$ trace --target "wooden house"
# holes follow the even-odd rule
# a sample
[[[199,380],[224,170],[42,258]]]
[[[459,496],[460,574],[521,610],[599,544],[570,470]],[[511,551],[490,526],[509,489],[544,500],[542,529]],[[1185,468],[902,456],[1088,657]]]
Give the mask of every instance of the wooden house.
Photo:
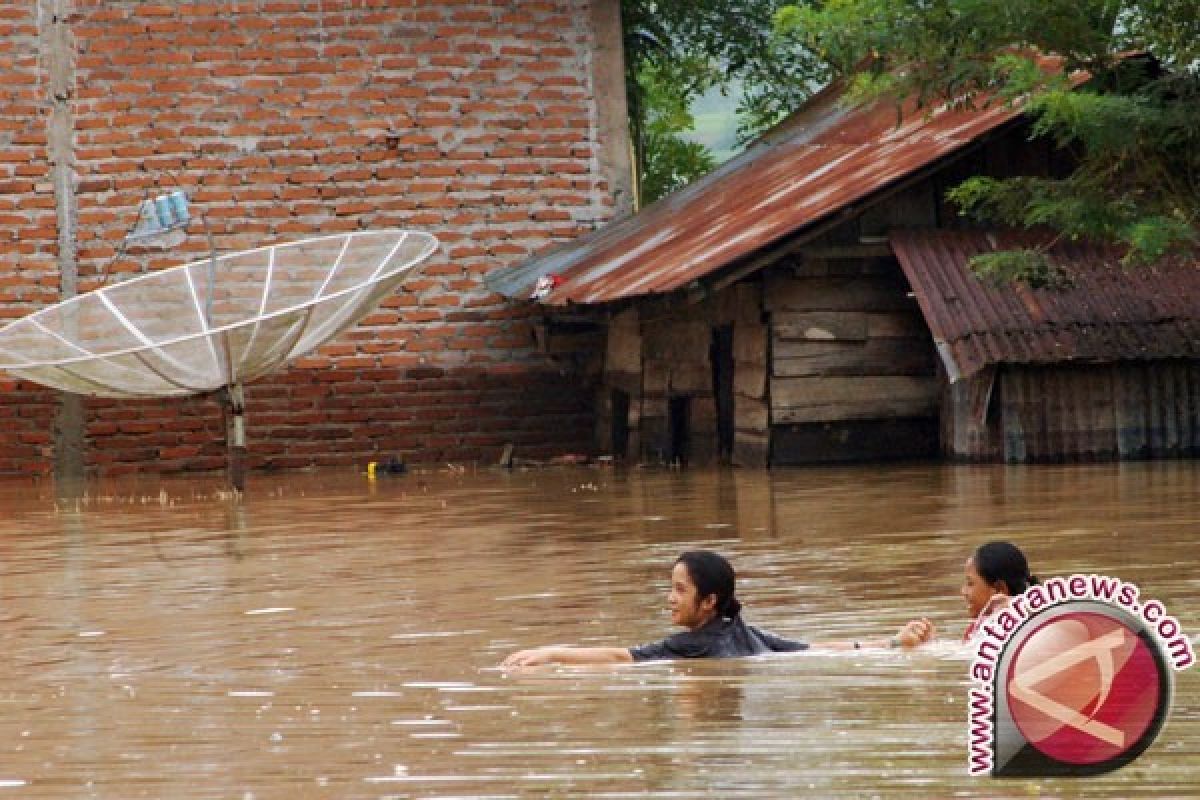
[[[1017,234],[974,227],[944,200],[946,190],[970,175],[1057,174],[1067,167],[1066,156],[1042,140],[1030,140],[1027,119],[1010,107],[898,114],[889,102],[849,108],[832,88],[715,173],[635,215],[489,279],[491,287],[515,298],[528,298],[533,287],[550,318],[589,319],[607,332],[597,404],[597,446],[629,459],[771,465],[927,457],[1015,462],[1194,456],[1200,449],[1200,270],[1191,262],[1128,272],[1113,252],[1089,247],[1058,247],[1050,256],[1076,278],[1067,290],[986,285],[968,267],[971,255],[1025,243]]]

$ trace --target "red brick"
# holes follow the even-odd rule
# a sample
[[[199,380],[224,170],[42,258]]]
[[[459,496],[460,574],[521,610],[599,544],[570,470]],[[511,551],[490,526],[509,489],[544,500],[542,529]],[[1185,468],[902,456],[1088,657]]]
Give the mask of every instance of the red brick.
[[[594,226],[610,204],[603,181],[593,174],[587,43],[558,3],[491,4],[483,0],[364,2],[319,9],[298,0],[269,0],[243,9],[206,0],[180,5],[160,1],[120,8],[93,2],[73,12],[80,55],[76,125],[81,283],[94,283],[102,272],[129,275],[207,253],[202,226],[194,223],[184,243],[171,253],[136,247],[118,264],[108,264],[132,221],[140,198],[170,189],[159,177],[173,172],[225,251],[318,233],[395,225],[428,228],[443,240],[443,254],[426,267],[427,278],[385,298],[382,309],[328,347],[249,387],[251,437],[262,451],[255,462],[277,466],[345,463],[356,452],[414,451],[445,460],[477,457],[505,441],[520,441],[529,452],[554,449],[566,430],[570,449],[586,449],[588,388],[575,376],[531,372],[519,362],[541,363],[526,331],[504,327],[530,313],[482,289],[481,275]],[[35,189],[48,178],[38,80],[23,77],[37,59],[25,56],[0,104],[0,128],[25,144],[0,153],[0,215],[17,237],[8,250],[24,269],[1,283],[0,316],[8,320],[58,298],[54,193]],[[103,470],[221,468],[223,426],[214,402],[195,399],[135,404],[89,400],[88,462]],[[20,410],[0,429],[0,470],[11,460],[23,471],[46,472],[55,395],[23,384],[19,399],[6,394],[0,408]],[[442,438],[427,443],[433,417],[407,407],[420,385],[422,407],[437,412]],[[573,397],[564,413],[546,398],[524,403],[512,386],[519,383],[530,397]],[[435,33],[426,41],[404,39],[412,25]],[[323,11],[321,43],[305,37]],[[211,83],[225,78],[239,81],[236,92]],[[368,445],[356,444],[355,433],[369,430]]]

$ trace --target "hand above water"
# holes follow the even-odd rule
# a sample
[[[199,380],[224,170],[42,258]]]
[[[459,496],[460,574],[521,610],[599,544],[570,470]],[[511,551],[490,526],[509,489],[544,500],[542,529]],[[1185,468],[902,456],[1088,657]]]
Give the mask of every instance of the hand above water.
[[[544,647],[521,650],[513,653],[504,659],[501,666],[505,668],[513,668],[537,666],[553,663],[555,659],[555,648]]]
[[[549,664],[594,665],[630,663],[633,659],[629,649],[618,647],[581,647],[561,646],[547,646],[519,651],[507,657],[502,663],[502,667],[509,668],[540,666]]]
[[[910,621],[900,629],[894,638],[895,643],[903,647],[914,647],[932,641],[935,635],[935,627],[930,619],[922,617],[922,618]]]

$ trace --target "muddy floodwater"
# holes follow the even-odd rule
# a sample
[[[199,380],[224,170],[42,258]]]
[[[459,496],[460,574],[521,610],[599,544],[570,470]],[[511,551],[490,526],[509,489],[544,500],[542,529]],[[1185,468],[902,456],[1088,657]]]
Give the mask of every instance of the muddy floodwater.
[[[0,798],[401,798],[1200,797],[1200,669],[1177,674],[1171,716],[1155,744],[1130,767],[1092,779],[997,780],[967,776],[966,738],[967,654],[956,644],[966,625],[959,590],[964,559],[974,545],[994,537],[1019,541],[1043,577],[1082,571],[1118,575],[1164,603],[1191,637],[1199,632],[1200,465],[1185,463],[1040,468],[911,466],[783,470],[665,471],[570,468],[506,473],[488,470],[367,477],[352,471],[253,476],[242,504],[221,497],[219,477],[96,482],[78,500],[58,499],[52,485],[0,484]],[[508,674],[496,667],[514,649],[550,643],[629,645],[655,640],[671,632],[664,605],[669,567],[680,549],[717,548],[734,561],[747,621],[783,635],[814,640],[887,635],[916,613],[935,619],[943,642],[914,654],[870,650],[608,668],[547,668]]]

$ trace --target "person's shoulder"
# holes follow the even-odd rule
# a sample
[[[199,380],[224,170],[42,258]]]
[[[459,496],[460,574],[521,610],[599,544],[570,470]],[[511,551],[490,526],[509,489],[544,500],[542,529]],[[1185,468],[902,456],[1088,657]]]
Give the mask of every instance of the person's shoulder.
[[[706,625],[700,629],[683,631],[673,634],[664,640],[668,650],[674,653],[675,657],[684,658],[692,658],[703,657],[709,654],[716,631]]]
[[[793,652],[808,649],[809,645],[805,642],[786,638],[752,625],[745,625],[748,633],[764,645],[767,650],[773,652]]]
[[[635,661],[674,659],[701,658],[713,655],[713,642],[720,637],[726,625],[717,626],[710,623],[698,629],[677,632],[657,642],[630,648],[630,652]]]

